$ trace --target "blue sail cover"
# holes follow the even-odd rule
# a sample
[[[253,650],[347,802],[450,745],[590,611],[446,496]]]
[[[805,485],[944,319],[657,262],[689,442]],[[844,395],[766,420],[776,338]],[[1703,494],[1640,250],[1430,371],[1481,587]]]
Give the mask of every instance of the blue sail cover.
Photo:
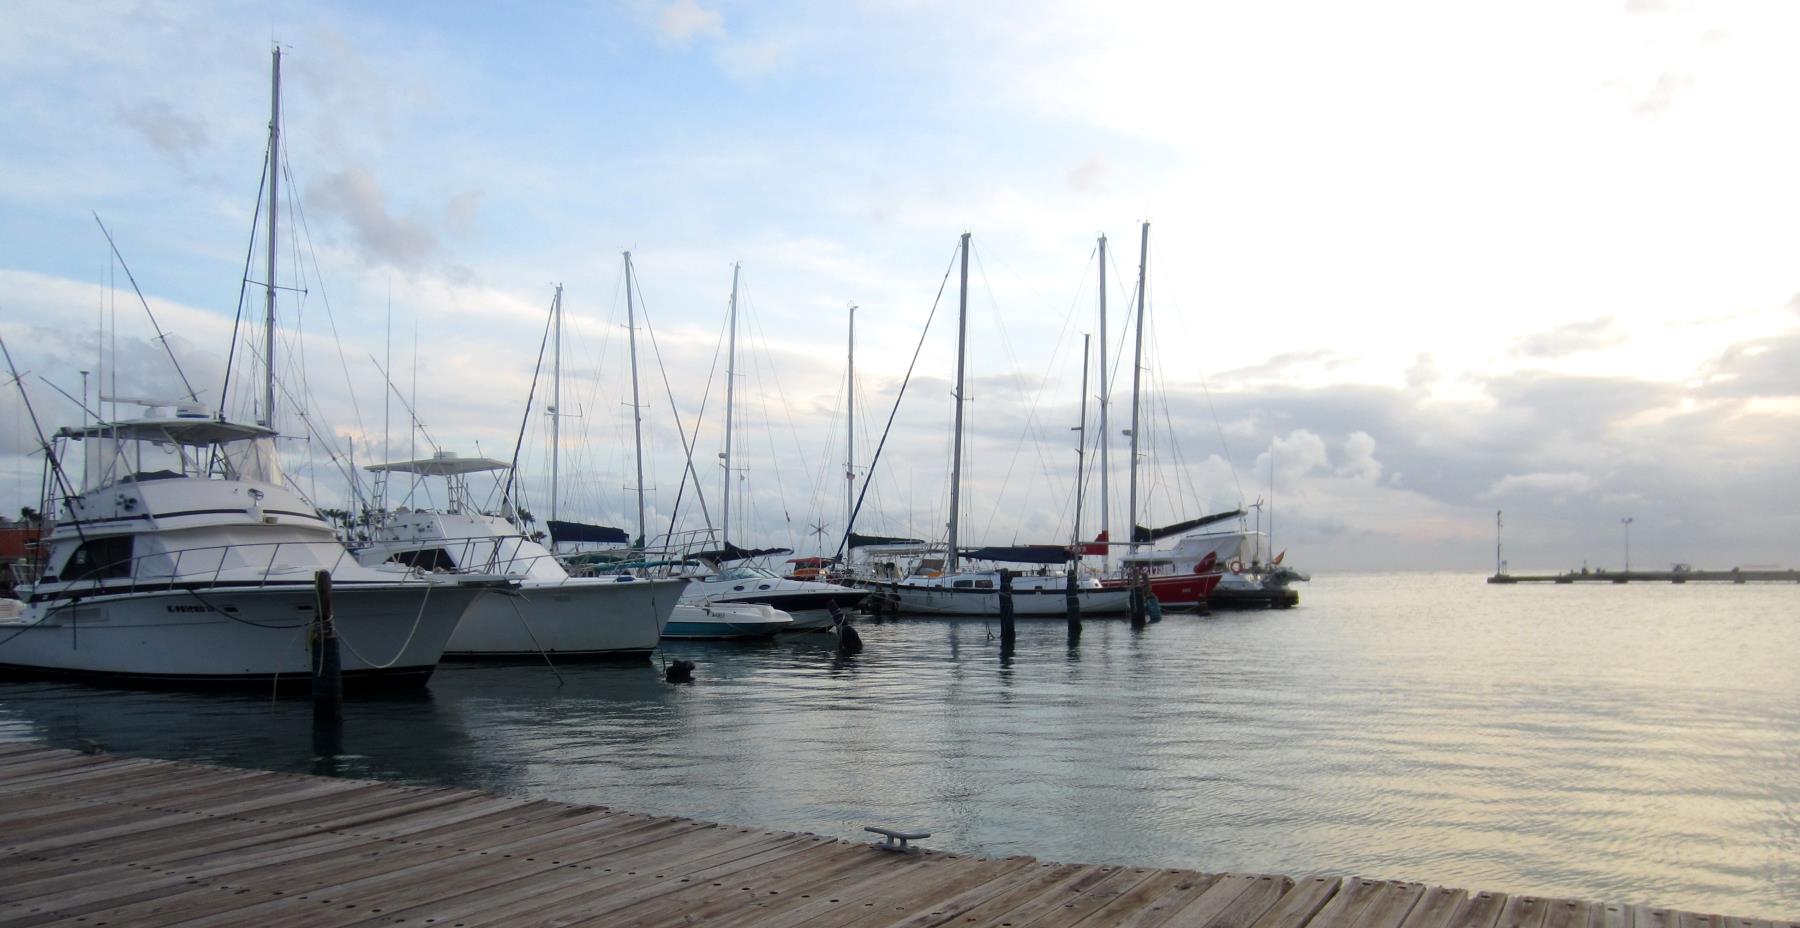
[[[582,543],[625,544],[630,541],[627,531],[623,529],[599,525],[567,521],[549,520],[547,524],[551,539],[556,543]]]
[[[962,549],[960,553],[963,558],[1018,563],[1043,564],[1061,564],[1073,559],[1068,546],[1054,545],[1028,545],[1024,546],[989,546],[972,549]]]

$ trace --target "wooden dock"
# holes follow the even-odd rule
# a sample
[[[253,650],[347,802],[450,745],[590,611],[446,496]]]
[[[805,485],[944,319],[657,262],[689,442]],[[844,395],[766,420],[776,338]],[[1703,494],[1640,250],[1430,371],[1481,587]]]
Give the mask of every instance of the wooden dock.
[[[1206,926],[1210,928],[1800,928],[1800,924],[1349,878],[1218,874],[1172,869],[1046,863],[1023,857],[987,859],[934,852],[887,854],[865,843],[475,792],[89,755],[14,742],[0,744],[0,926],[262,926],[392,926],[450,928],[485,926],[859,926],[1003,928]]]

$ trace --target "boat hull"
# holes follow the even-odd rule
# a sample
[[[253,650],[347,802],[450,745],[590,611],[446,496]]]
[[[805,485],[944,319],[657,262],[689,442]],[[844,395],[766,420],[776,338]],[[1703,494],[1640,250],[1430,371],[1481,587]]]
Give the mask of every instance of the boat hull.
[[[957,588],[888,583],[868,583],[865,588],[887,600],[901,614],[990,617],[999,615],[999,592],[991,588]],[[1064,589],[1019,589],[1013,592],[1013,609],[1016,618],[1067,618],[1067,594]],[[1129,589],[1097,589],[1087,586],[1076,593],[1083,616],[1126,614],[1130,608]]]
[[[1222,574],[1215,572],[1200,574],[1154,575],[1149,578],[1151,591],[1163,609],[1176,610],[1197,608],[1206,604],[1219,585]],[[1105,581],[1108,588],[1128,589],[1128,581],[1122,579]]]
[[[314,592],[312,583],[273,583],[255,587],[212,587],[50,599],[28,603],[22,616],[0,624],[0,670],[17,675],[77,677],[158,685],[299,685],[310,679]],[[332,603],[345,685],[421,686],[429,678],[458,622],[484,589],[474,584],[340,584],[333,590]]]
[[[759,604],[701,604],[683,603],[677,605],[663,632],[663,637],[673,639],[744,639],[770,637],[792,626],[792,619],[784,612]]]
[[[656,647],[686,582],[678,580],[629,580],[576,578],[552,583],[525,582],[518,594],[502,591],[486,593],[475,602],[451,636],[445,651],[445,659],[465,660],[538,658],[544,654],[560,658],[604,659],[643,656]]]

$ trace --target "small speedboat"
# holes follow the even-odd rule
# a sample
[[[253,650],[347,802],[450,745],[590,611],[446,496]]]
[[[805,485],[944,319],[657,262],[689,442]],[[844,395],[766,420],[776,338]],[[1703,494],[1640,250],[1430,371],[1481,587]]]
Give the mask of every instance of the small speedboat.
[[[663,631],[664,639],[733,639],[769,637],[792,626],[795,620],[787,613],[766,604],[744,603],[683,603],[676,605]]]

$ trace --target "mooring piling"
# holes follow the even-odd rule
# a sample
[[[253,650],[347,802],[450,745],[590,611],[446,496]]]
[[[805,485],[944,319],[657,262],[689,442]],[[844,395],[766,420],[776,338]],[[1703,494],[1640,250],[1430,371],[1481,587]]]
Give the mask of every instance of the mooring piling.
[[[312,687],[315,723],[340,724],[343,717],[343,687],[340,649],[333,618],[331,573],[325,570],[317,570],[314,577],[315,593],[314,621],[311,638],[311,652]]]

